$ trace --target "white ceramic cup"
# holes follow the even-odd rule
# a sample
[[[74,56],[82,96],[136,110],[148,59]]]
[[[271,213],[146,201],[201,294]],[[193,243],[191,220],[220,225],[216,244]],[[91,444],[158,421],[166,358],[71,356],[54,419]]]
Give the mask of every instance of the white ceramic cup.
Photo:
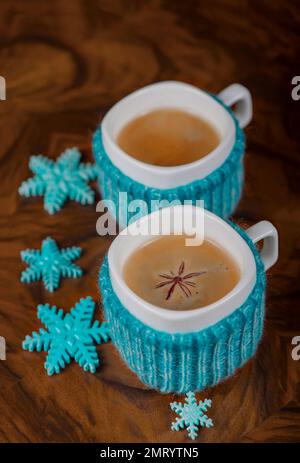
[[[209,94],[191,85],[174,81],[167,81],[147,86],[128,95],[112,107],[105,116],[102,122],[102,134],[104,148],[112,163],[126,175],[136,181],[149,187],[164,189],[173,188],[190,183],[196,180],[202,179],[219,167],[227,158],[234,144],[236,132],[233,119],[225,108]],[[121,149],[116,142],[117,137],[123,126],[131,120],[152,110],[168,107],[184,110],[205,119],[215,127],[220,136],[220,144],[206,156],[194,162],[172,167],[164,167],[148,164],[133,158]],[[252,101],[249,89],[239,84],[232,84],[217,95],[228,106],[236,105],[235,114],[242,129],[252,120]]]
[[[112,243],[108,253],[108,262],[111,281],[114,291],[123,305],[133,316],[154,329],[170,333],[185,333],[198,331],[214,324],[229,315],[245,302],[256,282],[256,266],[253,254],[246,242],[233,228],[215,214],[191,205],[181,205],[158,210],[140,219],[121,232]],[[192,216],[195,224],[196,214],[202,214],[204,218],[204,239],[209,239],[218,244],[230,253],[240,268],[241,277],[236,286],[222,298],[206,307],[187,311],[173,311],[155,306],[141,298],[128,287],[123,278],[123,271],[124,265],[130,255],[139,247],[148,241],[153,239],[152,235],[147,234],[149,227],[149,221],[155,224],[162,223],[168,220],[171,224],[170,232],[176,234],[182,230],[182,208]],[[278,233],[274,226],[268,221],[261,221],[246,230],[253,242],[263,241],[263,247],[260,254],[266,270],[276,263],[278,256]],[[188,230],[185,225],[185,233],[192,234],[194,230]],[[141,234],[136,234],[138,229]]]

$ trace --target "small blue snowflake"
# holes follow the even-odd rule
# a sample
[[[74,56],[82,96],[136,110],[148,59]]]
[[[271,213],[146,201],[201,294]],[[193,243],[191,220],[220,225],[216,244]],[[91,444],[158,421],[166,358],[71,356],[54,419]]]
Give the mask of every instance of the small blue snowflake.
[[[35,175],[22,183],[19,189],[19,193],[26,197],[44,195],[44,208],[49,214],[53,214],[60,210],[67,198],[74,200],[84,205],[94,203],[94,192],[87,184],[87,182],[93,180],[97,177],[95,165],[88,163],[80,163],[81,154],[77,148],[72,148],[64,151],[56,162],[41,155],[35,156],[31,156],[29,163],[29,167]]]
[[[72,247],[60,249],[54,239],[47,237],[42,243],[41,251],[33,249],[28,249],[21,252],[21,257],[23,261],[27,263],[30,266],[21,273],[21,282],[25,283],[29,283],[36,280],[43,279],[46,289],[52,292],[58,288],[61,277],[71,277],[76,278],[82,276],[82,269],[78,266],[72,263],[72,261],[79,258],[81,253],[81,247]]]
[[[95,307],[95,304],[91,297],[81,299],[70,312],[65,315],[62,309],[57,309],[56,306],[51,307],[47,304],[38,306],[38,317],[48,330],[48,332],[42,328],[37,332],[33,332],[31,337],[27,335],[22,345],[23,349],[31,352],[35,350],[39,352],[44,351],[48,352],[45,367],[49,376],[59,372],[70,362],[72,358],[86,371],[94,373],[99,364],[99,360],[96,348],[93,342],[100,344],[109,340],[109,332],[107,323],[105,322],[100,325],[97,320],[91,325]]]
[[[211,406],[212,402],[210,399],[205,399],[204,401],[200,401],[198,404],[194,393],[189,391],[186,395],[185,403],[174,402],[170,404],[171,409],[177,413],[181,417],[176,419],[176,421],[172,423],[171,428],[172,430],[177,431],[186,427],[188,432],[189,437],[194,440],[198,435],[198,428],[199,426],[208,428],[213,427],[213,422],[208,416],[204,414]]]

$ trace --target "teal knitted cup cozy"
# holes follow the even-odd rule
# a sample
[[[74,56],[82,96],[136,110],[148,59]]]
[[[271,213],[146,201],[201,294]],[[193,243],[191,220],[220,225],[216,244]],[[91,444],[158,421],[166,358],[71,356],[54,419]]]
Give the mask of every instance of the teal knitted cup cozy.
[[[246,301],[225,318],[214,324],[197,332],[171,334],[153,329],[136,318],[124,307],[113,290],[110,278],[107,257],[102,265],[99,279],[105,316],[109,326],[111,338],[124,361],[132,371],[136,373],[140,380],[149,387],[164,392],[185,393],[189,391],[200,391],[208,387],[213,386],[234,374],[236,370],[244,365],[255,353],[262,335],[265,309],[265,297],[266,281],[264,267],[258,251],[252,241],[244,231],[235,225],[231,224],[247,243],[253,253],[256,265],[256,282]]]
[[[170,189],[159,189],[150,187],[137,182],[126,175],[112,163],[104,148],[102,141],[101,126],[98,127],[94,134],[92,144],[97,170],[99,186],[103,201],[112,200],[114,204],[114,211],[111,211],[116,217],[122,227],[126,227],[132,215],[127,212],[127,208],[119,206],[119,192],[126,192],[128,203],[133,200],[144,200],[147,204],[150,212],[151,208],[151,200],[171,202],[178,199],[182,205],[184,201],[189,201],[192,205],[197,205],[196,200],[203,200],[205,208],[223,218],[227,218],[232,215],[242,194],[244,179],[244,166],[245,136],[232,110],[219,99],[214,97],[230,115],[234,121],[236,133],[234,146],[223,164],[204,178],[192,182],[185,185]]]

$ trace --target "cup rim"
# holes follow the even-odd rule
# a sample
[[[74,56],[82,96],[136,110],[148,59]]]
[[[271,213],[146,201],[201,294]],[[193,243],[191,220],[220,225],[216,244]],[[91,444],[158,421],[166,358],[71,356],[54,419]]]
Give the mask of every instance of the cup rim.
[[[212,223],[226,233],[231,235],[238,244],[244,260],[247,265],[244,269],[238,282],[233,289],[218,300],[206,306],[186,311],[176,311],[159,307],[144,300],[128,287],[122,275],[122,269],[118,268],[116,260],[116,256],[120,251],[119,241],[124,233],[133,226],[139,226],[147,221],[151,220],[158,214],[164,214],[169,209],[173,209],[175,214],[182,208],[189,208],[196,213],[199,208],[191,205],[178,205],[161,209],[143,217],[122,231],[115,239],[109,248],[108,257],[109,272],[113,289],[126,309],[130,312],[137,318],[155,329],[172,333],[181,332],[199,331],[199,330],[216,323],[230,314],[244,303],[255,285],[257,271],[254,256],[252,251],[246,242],[235,229],[219,217],[204,209],[204,216]],[[150,234],[149,237],[146,241],[153,239]],[[180,327],[180,322],[184,325]]]
[[[195,180],[204,178],[225,162],[231,151],[234,145],[236,137],[236,127],[232,116],[223,106],[220,102],[204,91],[192,85],[177,81],[170,80],[154,83],[141,88],[124,97],[108,110],[101,123],[103,143],[106,153],[113,163],[123,172],[134,180],[151,187],[161,187],[161,180],[167,184],[162,188],[170,188],[190,183]],[[205,103],[221,110],[225,121],[226,118],[227,129],[225,135],[215,149],[203,157],[195,161],[177,166],[159,166],[141,161],[131,156],[119,146],[113,136],[109,127],[112,121],[122,106],[134,99],[139,98],[143,98],[146,94],[157,91],[163,91],[167,87],[172,88],[178,92],[185,92],[202,98]],[[187,181],[183,180],[187,175]],[[167,107],[163,105],[160,107]]]

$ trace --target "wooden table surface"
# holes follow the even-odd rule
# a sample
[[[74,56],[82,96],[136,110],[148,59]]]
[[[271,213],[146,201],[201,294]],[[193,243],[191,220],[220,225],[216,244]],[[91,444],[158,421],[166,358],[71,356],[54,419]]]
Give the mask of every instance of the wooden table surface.
[[[280,260],[268,274],[267,314],[263,339],[256,356],[232,378],[212,389],[199,394],[199,398],[209,397],[213,399],[211,414],[216,427],[200,431],[199,442],[300,442],[300,363],[291,358],[292,337],[300,334],[299,289],[300,225],[299,112],[300,102],[291,99],[291,78],[299,73],[299,45],[300,9],[297,1],[201,1],[197,2],[165,1],[62,1],[42,2],[38,0],[24,2],[2,1],[0,7],[0,73],[7,81],[7,101],[0,101],[1,156],[0,163],[0,333],[7,341],[7,360],[0,363],[0,442],[187,442],[186,432],[171,432],[170,425],[175,417],[169,406],[175,395],[163,395],[145,388],[122,362],[112,343],[101,345],[98,350],[103,363],[95,375],[85,373],[74,362],[60,375],[48,378],[43,366],[45,354],[23,352],[21,348],[23,337],[41,326],[36,317],[36,304],[49,302],[67,310],[81,297],[90,295],[98,302],[96,318],[102,318],[101,301],[97,281],[99,265],[112,239],[97,236],[95,205],[86,207],[70,201],[57,215],[51,216],[44,212],[41,198],[22,199],[16,191],[21,182],[29,176],[28,162],[30,155],[40,153],[55,159],[66,147],[78,146],[83,151],[85,161],[91,160],[91,134],[109,107],[130,92],[151,82],[172,79],[184,81],[216,93],[232,82],[241,82],[251,90],[254,102],[254,117],[247,130],[246,181],[244,194],[234,218],[243,223],[253,223],[262,219],[271,220],[280,232]],[[65,279],[56,293],[47,292],[40,281],[26,286],[18,281],[24,267],[19,254],[22,249],[39,247],[42,240],[50,234],[61,246],[82,245],[83,254],[79,261],[86,274],[79,280]]]

